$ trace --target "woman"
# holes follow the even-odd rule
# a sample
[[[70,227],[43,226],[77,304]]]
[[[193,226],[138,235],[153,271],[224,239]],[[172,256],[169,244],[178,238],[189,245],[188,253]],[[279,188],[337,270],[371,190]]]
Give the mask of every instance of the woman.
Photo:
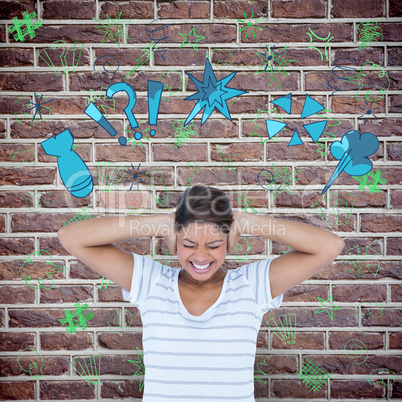
[[[66,249],[83,262],[122,287],[124,298],[138,307],[142,317],[145,373],[144,402],[175,401],[235,401],[254,402],[254,365],[257,335],[265,312],[280,306],[284,292],[306,280],[337,257],[345,244],[337,235],[302,223],[239,212],[232,212],[229,199],[222,191],[211,187],[198,185],[187,189],[181,196],[175,213],[127,217],[122,226],[119,217],[83,221],[66,226],[59,231],[59,238]],[[291,247],[295,250],[275,259],[262,260],[231,270],[222,269],[227,252],[232,253],[241,233],[267,238]],[[111,243],[142,236],[163,236],[172,254],[177,254],[182,269],[174,269],[142,256],[126,252]]]

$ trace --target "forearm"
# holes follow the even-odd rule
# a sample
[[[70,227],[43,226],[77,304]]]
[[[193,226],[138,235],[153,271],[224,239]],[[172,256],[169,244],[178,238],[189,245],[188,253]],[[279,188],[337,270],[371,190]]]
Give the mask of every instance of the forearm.
[[[282,243],[298,251],[310,254],[315,254],[326,253],[333,250],[336,255],[342,250],[344,242],[339,236],[327,231],[310,225],[295,221],[273,218],[262,215],[247,214],[241,214],[240,225],[243,233],[270,239],[270,240]]]
[[[104,245],[135,237],[154,236],[163,236],[163,233],[169,230],[171,224],[170,220],[166,214],[156,214],[148,216],[125,216],[101,218],[74,223],[62,228],[58,234],[60,239],[63,244],[75,244],[81,247],[90,247]]]

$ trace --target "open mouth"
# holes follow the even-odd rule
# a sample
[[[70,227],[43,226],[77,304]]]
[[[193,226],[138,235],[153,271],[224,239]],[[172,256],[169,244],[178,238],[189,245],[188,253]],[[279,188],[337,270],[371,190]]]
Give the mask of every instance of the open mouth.
[[[200,264],[193,263],[192,261],[189,261],[189,264],[193,271],[194,271],[197,273],[205,273],[209,271],[210,271],[214,264],[214,262],[213,261],[207,264],[200,265]]]

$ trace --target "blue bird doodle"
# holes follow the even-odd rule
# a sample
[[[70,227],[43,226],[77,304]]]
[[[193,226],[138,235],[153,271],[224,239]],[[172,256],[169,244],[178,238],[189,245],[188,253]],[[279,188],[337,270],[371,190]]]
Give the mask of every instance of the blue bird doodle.
[[[367,132],[361,134],[355,129],[344,134],[341,141],[336,141],[331,144],[330,151],[333,157],[339,160],[339,162],[336,168],[321,194],[322,195],[325,193],[343,171],[352,176],[361,176],[366,174],[372,169],[373,163],[367,157],[375,153],[379,147],[379,142],[377,138],[374,134]]]
[[[90,194],[93,189],[93,178],[87,166],[81,158],[72,148],[74,139],[69,130],[67,129],[57,135],[42,142],[41,145],[46,154],[57,157],[57,160],[60,176],[66,189],[76,198],[83,198]]]

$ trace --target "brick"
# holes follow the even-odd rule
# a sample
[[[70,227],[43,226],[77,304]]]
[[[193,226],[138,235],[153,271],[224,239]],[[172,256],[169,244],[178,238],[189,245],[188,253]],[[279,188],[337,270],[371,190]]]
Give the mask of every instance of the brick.
[[[402,216],[396,215],[382,215],[381,218],[377,215],[369,214],[361,214],[361,232],[393,232],[398,231],[401,226],[402,222]]]
[[[31,333],[10,333],[12,332],[5,333],[1,332],[0,335],[0,350],[3,351],[9,352],[13,351],[17,351],[28,348],[35,348],[35,334]],[[1,390],[0,392],[1,395]],[[1,389],[1,385],[0,388]]]
[[[10,309],[9,312],[10,319],[9,324],[10,327],[56,327],[65,328],[58,320],[65,316],[64,310],[60,309],[48,309],[44,310],[30,309],[18,310],[20,309]],[[108,325],[107,323],[109,318],[113,311],[109,309],[96,309],[89,307],[85,312],[92,311],[94,316],[94,317],[87,322],[88,327],[95,327],[99,326],[103,327]],[[74,311],[74,307],[70,307],[69,310]],[[77,332],[82,331],[79,328]]]
[[[38,13],[36,8],[36,4],[30,1],[13,1],[9,2],[0,2],[0,19],[12,19],[15,17],[22,20],[22,13],[27,10],[30,14],[35,11],[37,15]]]
[[[95,3],[88,1],[48,1],[43,4],[43,9],[42,14],[43,18],[48,19],[90,19],[96,16],[95,13]]]
[[[272,348],[275,349],[307,349],[324,350],[324,344],[325,334],[322,332],[296,332],[296,338],[294,344],[288,344],[284,345],[280,338],[272,332]],[[296,323],[297,326],[297,320]]]
[[[30,185],[49,184],[53,184],[55,177],[56,169],[52,168],[36,168],[25,167],[21,168],[0,168],[0,185]]]
[[[44,24],[40,28],[35,31],[36,35],[33,39],[30,38],[30,42],[35,43],[45,43],[47,44],[52,43],[58,40],[62,37],[65,43],[72,43],[76,42],[83,43],[102,43],[105,33],[102,31],[95,28],[97,26],[95,23],[90,25],[61,25],[63,24],[57,25],[52,23],[50,27]],[[107,43],[115,44],[114,40],[110,39]]]
[[[0,120],[0,138],[5,138],[6,136],[6,122],[4,120]]]
[[[51,289],[40,289],[40,303],[64,303],[69,302],[73,303],[80,302],[93,302],[93,290],[92,286],[68,286],[64,285],[62,286],[55,286]]]
[[[1,48],[0,51],[0,67],[12,67],[29,66],[33,66],[33,49],[5,48]]]
[[[336,380],[331,380],[331,397],[341,400],[345,398],[362,399],[371,399],[373,398],[384,399],[386,394],[386,389],[384,383],[374,385],[369,384],[367,380],[365,381],[350,380],[346,381]]]
[[[285,54],[286,54],[285,60],[293,60],[289,66],[326,66],[328,62],[324,57],[321,61],[321,55],[314,49],[288,48]],[[278,53],[276,49],[275,47],[275,52]]]
[[[4,233],[5,233],[6,229],[6,217],[4,215],[0,215],[0,231]]]
[[[402,148],[401,144],[397,143],[387,143],[387,148],[388,160],[395,161],[401,161],[402,159]]]
[[[297,327],[308,327],[312,326],[317,327],[339,327],[358,326],[358,320],[354,308],[342,307],[342,310],[333,310],[333,321],[331,321],[330,316],[326,312],[314,314],[321,306],[319,302],[316,307],[298,308],[292,307],[288,312],[286,308],[276,309],[268,315],[263,315],[263,320],[264,322],[273,316],[277,322],[278,320],[278,315],[282,314],[293,313],[297,314]]]
[[[394,333],[389,333],[389,341],[390,349],[402,349],[402,333],[398,332]]]
[[[106,72],[99,66],[96,71],[86,72],[78,72],[70,74],[69,79],[69,84],[70,90],[76,91],[83,90],[89,91],[94,90],[96,95],[102,94],[101,95],[102,104],[113,106],[113,102],[102,101],[106,94],[106,90],[116,79],[122,81],[126,74],[120,71],[120,70],[112,75]],[[126,105],[119,109],[117,106],[119,97],[117,95],[112,98],[115,100],[116,110],[110,109],[106,109],[108,114],[124,113],[121,111]],[[117,63],[113,60],[112,67],[108,67],[109,70],[114,70]],[[135,90],[140,90],[136,85]],[[105,60],[101,59],[104,64]],[[112,62],[112,59],[108,59]],[[127,100],[125,100],[126,104]],[[84,108],[85,110],[86,104]]]
[[[392,392],[392,398],[397,398],[401,399],[402,395],[402,381],[397,381],[393,384],[392,385],[392,389],[391,394]]]
[[[117,375],[133,375],[133,364],[127,361],[128,359],[133,360],[138,359],[136,352],[131,354],[115,355],[102,355],[101,376],[102,374]]]
[[[251,13],[253,12],[253,18],[266,17],[268,11],[266,2],[259,0],[254,0],[246,2],[236,0],[232,1],[214,1],[214,18],[223,18],[240,19],[245,20],[251,17]],[[244,15],[245,12],[246,18]]]
[[[101,275],[89,267],[79,261],[71,261],[70,264],[70,278],[75,279],[87,279],[91,280],[96,279],[101,279]]]
[[[0,110],[1,108],[3,114],[13,114],[19,112],[26,109],[22,109],[23,106],[19,103],[16,102],[18,101],[22,102],[21,98],[26,99],[22,97],[15,97],[9,96],[7,97],[0,97]]]
[[[15,233],[18,232],[56,232],[61,228],[60,222],[58,218],[58,214],[40,213],[42,214],[34,213],[23,213],[19,214],[13,214],[11,222],[11,231]]]
[[[382,136],[386,137],[391,136],[398,136],[402,135],[402,130],[400,126],[402,123],[402,121],[397,119],[372,119],[372,124],[370,124],[370,132],[378,136]],[[365,132],[366,130],[363,119],[359,119],[359,123],[358,130],[361,132]]]
[[[336,331],[333,332],[329,332],[329,348],[332,350],[344,350],[345,344],[351,339],[356,339],[362,342],[366,345],[369,350],[385,350],[385,332],[368,332],[348,331],[346,332]]]
[[[7,400],[33,400],[35,397],[35,383],[26,381],[22,382],[12,381],[14,382],[0,382],[0,400],[6,401]]]
[[[0,42],[4,43],[6,38],[5,27],[6,26],[0,26]]]
[[[144,148],[136,147],[132,148],[128,146],[122,147],[116,140],[116,144],[111,145],[99,144],[96,145],[96,149],[97,161],[105,161],[114,162],[117,160],[121,162],[129,162],[134,160],[140,162],[146,162],[146,152]]]
[[[96,71],[102,73],[97,75],[101,81],[104,80],[106,84],[107,77],[111,78],[110,72],[106,77],[102,74],[104,73],[103,64],[107,70],[114,71],[118,66],[118,64],[112,57],[115,57],[118,60],[120,67],[125,66],[129,66],[126,72],[121,74],[121,79],[123,79],[131,70],[135,64],[134,60],[138,59],[145,53],[139,48],[94,48],[95,54],[94,60],[96,60],[96,67]],[[104,85],[97,85],[93,87],[97,89]],[[148,62],[142,66],[150,65]],[[113,56],[111,57],[103,57],[102,56]],[[115,77],[113,74],[113,81]],[[103,58],[97,60],[100,57]]]
[[[401,309],[385,308],[381,317],[374,317],[370,315],[364,315],[362,318],[362,322],[363,326],[381,326],[392,327],[397,326],[395,327],[401,326]]]
[[[128,252],[131,252],[142,255],[149,254],[151,249],[151,240],[149,237],[144,239],[139,238],[127,240],[116,242],[116,245],[121,248]]]
[[[343,302],[359,302],[376,300],[377,301],[385,301],[387,292],[386,285],[333,285],[333,291],[334,301]]]
[[[32,252],[34,245],[33,239],[27,238],[11,238],[7,239],[0,239],[0,255],[27,255]]]
[[[26,286],[8,286],[4,285],[1,286],[0,299],[0,304],[29,304],[35,302],[35,294],[34,290]]]
[[[26,199],[28,195],[28,191],[2,191],[4,192],[0,192],[0,207],[3,208],[21,208],[21,207],[25,208],[26,206]]]
[[[305,384],[298,380],[293,380],[271,379],[271,385],[272,393],[275,398],[293,398],[296,394],[298,398],[308,400],[313,400],[316,398],[326,398],[328,392],[326,384],[321,388],[313,393]]]
[[[402,13],[402,6],[398,0],[390,0],[389,3],[389,16],[392,17],[400,17]]]
[[[370,18],[386,16],[384,15],[385,5],[384,7],[385,0],[369,0],[364,3],[364,7],[357,3],[352,0],[333,0],[331,12],[331,16],[335,18],[341,18],[356,17],[357,15],[361,18]]]
[[[222,162],[222,157],[224,161],[229,154],[231,162],[239,162],[262,161],[263,153],[263,148],[258,145],[260,144],[249,144],[245,143],[229,144],[229,147],[227,143],[215,145],[211,143],[211,161],[221,162],[224,166],[228,166],[228,162]],[[224,156],[220,156],[219,148]]]
[[[30,120],[27,120],[20,123],[15,122],[15,121],[11,123],[10,138],[27,138],[31,139],[38,138],[43,139],[43,134],[44,132],[56,135],[70,127],[64,121],[43,121],[37,125],[30,126]],[[76,133],[73,130],[72,133],[74,132],[74,138]]]
[[[84,400],[89,399],[95,399],[95,387],[87,385],[85,381],[67,381],[63,382],[59,381],[40,381],[40,398],[44,400],[52,400],[57,399],[61,400],[74,399]]]
[[[48,252],[52,255],[70,255],[62,246],[58,238],[56,237],[48,237],[40,238],[39,236],[39,248],[42,249],[46,250]]]
[[[142,341],[142,333],[138,333],[120,332],[120,327],[111,326],[111,329],[116,333],[102,333],[98,335],[99,346],[106,349],[119,350],[128,350],[133,351],[137,347],[143,350]]]
[[[5,162],[11,162],[15,166],[22,165],[25,163],[31,162],[33,165],[35,162],[35,150],[33,144],[28,145],[14,144],[3,144],[0,153],[0,161]]]
[[[388,47],[388,65],[391,66],[399,66],[402,62],[402,49],[399,47]]]
[[[333,60],[340,59],[353,59],[351,60],[340,60],[336,62],[336,65],[345,66],[362,66],[369,60],[372,62],[381,66],[384,66],[384,52],[382,48],[366,47],[364,51],[356,49],[334,49],[334,53]],[[343,70],[337,69],[336,66],[334,71],[340,76],[347,76],[352,75],[352,71],[348,71],[343,74]],[[339,82],[339,80],[332,82]],[[370,67],[370,64],[366,65]],[[331,78],[336,78],[335,76]]]
[[[114,398],[112,399],[119,398],[142,398],[144,390],[140,391],[140,382],[143,380],[137,380],[134,378],[133,380],[121,381],[103,381],[101,389],[101,397],[104,398]]]
[[[0,76],[0,88],[4,91],[33,91],[41,93],[45,87],[45,91],[59,91],[63,90],[63,86],[62,79],[58,77],[51,73],[2,73]]]
[[[202,144],[193,145],[189,144],[183,145],[176,149],[169,145],[155,144],[153,147],[153,153],[154,161],[194,161],[207,161],[207,146]]]
[[[120,12],[122,12],[120,18],[124,20],[125,19],[152,19],[154,16],[154,12],[153,3],[149,1],[137,1],[135,2],[131,2],[127,4],[120,4],[116,2],[110,3],[111,2],[106,2],[101,5],[100,14],[100,19],[108,20],[107,16],[113,19],[117,18]]]
[[[93,334],[86,331],[84,332],[78,332],[75,334],[69,334],[65,332],[46,332],[40,334],[40,340],[41,350],[53,351],[54,350],[93,350],[94,347],[93,342]]]
[[[155,65],[158,66],[204,66],[205,62],[206,54],[207,50],[199,47],[198,51],[197,51],[187,44],[184,49],[170,49],[164,54],[163,52],[155,53]],[[197,44],[202,45],[202,40]]]
[[[52,114],[83,114],[86,107],[84,97],[74,97],[70,96],[69,98],[55,98],[52,102]]]
[[[391,95],[393,96],[389,96],[390,101],[389,112],[392,113],[400,113],[402,110],[402,96],[396,95]]]
[[[402,28],[399,23],[380,23],[379,25],[383,32],[383,41],[385,42],[389,42],[396,41],[396,42],[400,41],[400,40],[402,33]]]
[[[326,299],[330,296],[328,296],[329,289],[327,286],[317,285],[298,285],[289,290],[285,293],[283,301],[286,302],[316,302],[318,297]]]
[[[129,208],[150,208],[151,204],[151,195],[147,192],[142,191],[140,192],[130,191],[131,184],[134,182],[133,189],[137,190],[137,184],[135,181],[129,182],[124,185],[129,186],[123,191],[102,192],[98,194],[98,202],[99,206],[104,208],[107,210],[119,209],[120,210],[125,210]],[[140,181],[139,184],[143,184]]]
[[[210,4],[208,1],[200,2],[190,2],[170,1],[169,3],[165,2],[165,3],[160,2],[159,5],[158,16],[165,18],[182,19],[210,19]]]
[[[258,333],[257,338],[257,348],[262,348],[266,349],[268,348],[267,337],[267,332],[265,331],[261,331],[261,329]]]
[[[255,29],[255,39],[251,33],[245,38],[246,33],[244,30],[241,34],[241,41],[248,43],[262,43],[267,42],[278,43],[301,42],[305,42],[310,43],[310,38],[306,33],[311,29],[313,33],[320,37],[327,37],[329,32],[335,38],[329,43],[344,42],[353,42],[353,26],[350,24],[294,24],[266,24],[258,23],[258,26],[264,30],[262,31]],[[321,41],[322,44],[325,45],[325,41]]]
[[[258,370],[257,363],[263,363],[266,358],[266,365],[259,364],[263,371],[269,374],[297,373],[297,361],[298,359],[296,355],[281,355],[277,354],[273,355],[261,355],[257,354],[256,356],[254,369]]]
[[[76,49],[74,51],[74,46],[68,47],[60,44],[56,44],[49,47],[45,47],[41,49],[37,48],[38,66],[40,67],[53,68],[52,63],[62,78],[66,69],[71,73],[72,73],[73,66],[88,66],[90,62],[89,50],[80,45],[76,45]],[[64,65],[61,59],[63,55]],[[54,74],[53,70],[52,72],[47,74]],[[55,46],[54,50],[52,46]],[[43,50],[45,52],[39,52]]]
[[[112,282],[108,285],[109,281],[106,277],[102,288],[101,290],[100,286],[96,287],[98,291],[98,300],[101,302],[124,302],[123,296],[122,295],[122,291],[120,287],[115,287],[111,286]],[[107,290],[105,293],[105,289],[107,285]]]
[[[401,302],[402,300],[402,285],[391,285],[391,301],[394,302]]]
[[[277,18],[284,18],[288,19],[293,18],[326,18],[326,2],[323,0],[311,0],[305,1],[299,0],[287,1],[285,2],[277,0],[273,0],[272,5],[272,17]]]
[[[391,209],[394,208],[399,208],[399,207],[402,203],[402,191],[396,190],[391,190],[390,193],[390,205]]]
[[[30,362],[35,361],[37,364],[37,371],[31,370],[35,373],[39,373],[39,370],[42,366],[42,371],[43,375],[51,375],[55,376],[69,373],[69,358],[61,356],[56,357],[46,356],[42,356],[43,360],[43,365],[39,356],[36,354],[29,356],[21,352],[18,365],[17,357],[5,358],[0,358],[0,374],[5,377],[22,375],[31,377],[27,370],[22,370],[21,367],[27,369]],[[25,353],[31,353],[30,351]]]

